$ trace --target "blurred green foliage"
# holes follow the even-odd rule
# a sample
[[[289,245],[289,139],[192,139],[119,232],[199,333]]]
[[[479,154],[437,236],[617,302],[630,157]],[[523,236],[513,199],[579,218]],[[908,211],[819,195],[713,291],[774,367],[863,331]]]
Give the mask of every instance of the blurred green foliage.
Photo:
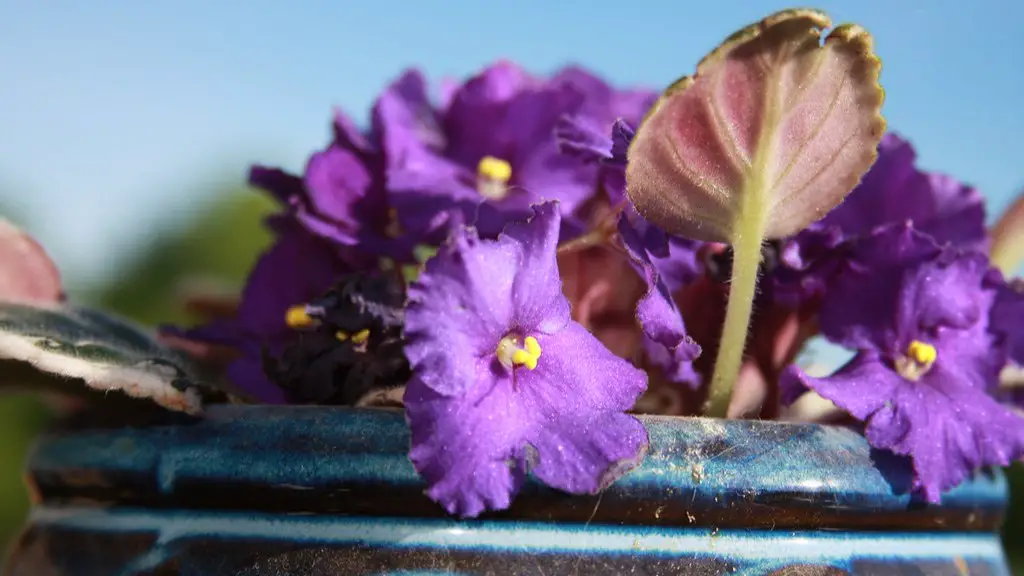
[[[197,277],[240,289],[255,258],[270,242],[270,234],[262,225],[263,218],[274,210],[273,201],[261,194],[243,187],[214,195],[210,204],[185,224],[160,230],[149,244],[143,246],[123,264],[107,285],[93,292],[81,295],[80,301],[127,316],[147,325],[162,323],[184,323],[190,320],[182,309],[178,289],[183,281]],[[0,552],[17,532],[27,512],[28,500],[20,468],[33,438],[48,421],[48,411],[41,399],[29,397],[2,397],[0,401],[0,421],[3,425],[0,441],[0,478]]]
[[[256,257],[269,243],[270,235],[262,226],[262,219],[274,210],[273,201],[250,189],[237,189],[215,196],[213,202],[186,225],[166,228],[126,262],[104,288],[84,298],[88,303],[126,316],[148,325],[163,323],[185,323],[191,321],[181,307],[178,289],[182,281],[197,277],[240,288]],[[0,547],[16,534],[27,510],[28,501],[19,467],[10,464],[23,462],[33,436],[46,424],[48,414],[42,400],[26,397],[0,398],[0,421],[5,424],[0,441],[0,461],[7,463],[0,470]],[[1018,464],[1010,471],[1011,489],[1016,496],[1004,532],[1004,539],[1015,573],[1024,574],[1024,465]]]

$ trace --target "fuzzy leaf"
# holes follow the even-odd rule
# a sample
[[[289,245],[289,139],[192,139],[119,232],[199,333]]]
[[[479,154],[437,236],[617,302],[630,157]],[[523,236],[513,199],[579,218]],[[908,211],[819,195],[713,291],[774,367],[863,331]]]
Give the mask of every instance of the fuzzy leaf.
[[[884,96],[878,80],[881,66],[868,33],[856,25],[839,25],[822,41],[823,31],[832,25],[827,15],[816,10],[781,11],[732,35],[700,62],[695,75],[680,79],[665,91],[639,128],[630,147],[627,175],[629,197],[642,215],[673,234],[700,240],[734,243],[741,232],[740,218],[759,220],[766,239],[793,235],[834,208],[856,184],[875,159],[877,146],[886,128],[880,112]]]
[[[1012,276],[1018,273],[1018,269],[1024,264],[1024,193],[1023,191],[1003,213],[992,230],[991,261],[997,267],[1007,276]]]
[[[132,397],[151,400],[168,409],[192,413],[200,412],[202,396],[195,370],[183,356],[157,343],[153,335],[141,328],[98,311],[56,303],[51,305],[0,302],[0,388],[13,388],[36,392],[53,391],[74,396],[85,391],[80,385],[99,392],[119,391]]]
[[[64,295],[60,275],[57,268],[40,244],[29,235],[8,221],[0,218],[0,300],[27,302],[55,302],[63,299]]]

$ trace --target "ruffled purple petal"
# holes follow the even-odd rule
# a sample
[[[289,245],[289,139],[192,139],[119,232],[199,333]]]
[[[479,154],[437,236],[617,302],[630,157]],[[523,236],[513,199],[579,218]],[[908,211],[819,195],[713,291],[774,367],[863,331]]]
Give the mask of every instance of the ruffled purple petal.
[[[535,370],[516,371],[515,382],[530,425],[525,434],[525,440],[535,451],[534,474],[548,485],[572,493],[593,494],[603,489],[638,464],[649,445],[645,427],[635,418],[626,414],[646,388],[646,375],[626,361],[614,355],[581,325],[572,322],[561,331],[537,338],[543,351]]]
[[[374,131],[380,138],[389,170],[396,166],[416,165],[423,155],[437,154],[447,145],[445,135],[441,127],[438,113],[430,101],[425,77],[417,70],[408,70],[384,90],[373,107],[372,116]]]
[[[310,213],[321,219],[331,222],[335,228],[334,233],[328,236],[345,244],[353,244],[357,242],[357,234],[360,224],[357,208],[370,191],[373,184],[372,176],[356,155],[349,151],[336,146],[331,146],[327,150],[314,154],[308,162],[304,179],[308,206],[302,206]],[[380,202],[384,203],[383,192],[380,192]]]
[[[700,380],[691,363],[701,354],[701,347],[687,335],[682,316],[672,297],[670,290],[644,246],[643,241],[625,218],[620,218],[619,225],[620,236],[634,265],[645,279],[648,289],[644,296],[637,303],[636,313],[644,336],[643,344],[649,363],[662,371],[665,377],[674,382],[694,386],[699,385]]]
[[[977,191],[946,176],[926,173],[915,167],[916,153],[908,142],[893,133],[888,133],[882,139],[877,160],[858,185],[841,204],[821,221],[823,225],[839,227],[847,238],[871,233],[879,227],[911,220],[917,229],[931,236],[940,246],[949,243],[956,247],[982,250],[986,244],[986,234],[983,199]]]
[[[819,322],[821,331],[828,339],[848,348],[862,350],[873,349],[887,351],[896,347],[901,327],[897,325],[899,294],[903,280],[903,271],[935,257],[941,252],[932,239],[916,231],[908,224],[887,226],[849,245],[848,250],[835,256],[843,259],[841,269],[836,274],[822,303]]]
[[[555,127],[555,138],[560,150],[564,154],[576,157],[585,162],[596,163],[611,159],[613,142],[606,129],[592,118],[578,115],[573,116],[565,115],[560,118]]]
[[[417,281],[410,285],[405,323],[406,355],[423,384],[442,395],[453,396],[464,394],[475,381],[481,362],[489,362],[499,341],[511,327],[514,314],[512,294],[522,254],[520,247],[514,242],[494,242],[481,240],[471,228],[456,233],[426,264]]]
[[[538,331],[548,334],[564,329],[570,318],[570,305],[563,293],[556,256],[560,232],[560,215],[558,202],[547,202],[533,207],[534,214],[530,221],[510,224],[499,239],[499,243],[517,247],[520,251],[518,262],[519,273],[515,276],[511,294],[513,302],[513,324],[528,332]]]
[[[481,360],[471,376],[473,380],[465,384],[463,395],[453,396],[438,393],[433,385],[415,377],[407,386],[404,398],[405,409],[412,436],[409,458],[428,485],[427,495],[442,505],[449,513],[472,518],[487,509],[495,510],[507,508],[525,480],[526,472],[523,438],[533,416],[520,402],[508,373],[497,362],[492,354],[489,360]]]
[[[246,355],[233,361],[228,365],[225,374],[229,381],[243,391],[249,394],[257,401],[267,404],[287,404],[287,399],[283,390],[269,379],[263,369],[262,357],[258,355]]]

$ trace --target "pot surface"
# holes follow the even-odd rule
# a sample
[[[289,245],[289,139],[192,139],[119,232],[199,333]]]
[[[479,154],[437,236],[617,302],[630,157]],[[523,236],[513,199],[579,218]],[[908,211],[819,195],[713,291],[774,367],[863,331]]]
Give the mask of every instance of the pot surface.
[[[643,464],[598,496],[568,496],[530,481],[509,510],[466,521],[452,519],[421,493],[425,487],[407,459],[409,436],[402,412],[320,407],[212,406],[201,419],[167,414],[141,425],[79,428],[51,433],[41,438],[28,462],[28,475],[37,503],[23,536],[11,552],[6,573],[13,576],[187,574],[201,575],[540,574],[765,574],[808,575],[843,574],[1009,574],[997,535],[1006,504],[1007,486],[1000,472],[984,472],[946,495],[941,506],[928,505],[908,493],[910,474],[907,461],[872,450],[858,432],[834,426],[693,418],[642,417],[651,435],[651,448]]]

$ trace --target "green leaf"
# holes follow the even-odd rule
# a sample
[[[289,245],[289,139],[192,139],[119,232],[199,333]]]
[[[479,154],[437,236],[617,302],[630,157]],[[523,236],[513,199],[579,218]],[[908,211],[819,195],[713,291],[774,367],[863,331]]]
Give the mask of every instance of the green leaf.
[[[0,387],[40,392],[53,391],[74,396],[91,389],[102,393],[117,391],[134,398],[150,400],[168,409],[190,413],[200,413],[204,394],[211,391],[200,384],[197,370],[182,354],[161,345],[150,332],[131,323],[95,310],[63,304],[41,305],[0,302]]]

